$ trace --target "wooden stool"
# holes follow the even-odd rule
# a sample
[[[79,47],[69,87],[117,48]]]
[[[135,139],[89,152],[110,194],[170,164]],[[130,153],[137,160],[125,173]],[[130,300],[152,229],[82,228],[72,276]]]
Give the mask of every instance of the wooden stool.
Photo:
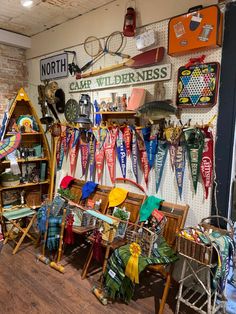
[[[5,239],[3,243],[4,244],[5,244],[10,240],[14,241],[16,244],[15,248],[13,250],[13,254],[15,254],[19,249],[19,248],[23,241],[26,236],[30,238],[34,243],[36,243],[36,239],[29,233],[30,229],[36,218],[37,213],[33,210],[29,208],[25,207],[15,210],[14,210],[3,212],[2,216],[3,216],[5,220],[9,222],[12,226],[9,231],[5,234]],[[12,237],[14,228],[17,228],[22,234],[18,241],[17,241]],[[28,223],[23,229],[20,225],[20,221],[24,218],[29,218]]]

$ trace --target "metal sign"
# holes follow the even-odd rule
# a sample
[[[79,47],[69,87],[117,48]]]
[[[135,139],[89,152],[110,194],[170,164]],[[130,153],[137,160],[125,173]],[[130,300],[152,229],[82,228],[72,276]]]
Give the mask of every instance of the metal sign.
[[[68,57],[67,53],[61,53],[63,54],[56,55],[48,58],[42,59],[40,61],[40,79],[41,81],[45,80],[56,79],[66,77],[68,76]]]
[[[149,67],[137,69],[133,69],[127,68],[121,71],[110,74],[97,76],[79,80],[71,82],[69,85],[69,92],[72,93],[111,88],[118,86],[122,86],[155,82],[156,81],[162,81],[171,79],[171,64],[165,64]]]

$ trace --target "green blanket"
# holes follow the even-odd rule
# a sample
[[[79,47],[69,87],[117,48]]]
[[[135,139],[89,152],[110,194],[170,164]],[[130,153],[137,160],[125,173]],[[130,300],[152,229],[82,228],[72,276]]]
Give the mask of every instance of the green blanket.
[[[110,258],[104,275],[104,279],[105,289],[108,296],[113,299],[118,298],[123,300],[128,303],[131,299],[133,295],[134,291],[134,284],[129,278],[125,276],[125,269],[131,254],[129,250],[129,245],[126,245],[114,251]],[[177,256],[162,237],[159,242],[158,246],[153,253],[155,254],[155,257],[146,258],[140,255],[139,260],[139,274],[144,270],[146,266],[153,264],[168,264],[173,262],[177,260]]]

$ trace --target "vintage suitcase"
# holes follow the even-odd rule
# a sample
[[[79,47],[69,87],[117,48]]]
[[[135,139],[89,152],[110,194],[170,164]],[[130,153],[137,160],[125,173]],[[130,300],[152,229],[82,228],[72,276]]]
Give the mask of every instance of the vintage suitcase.
[[[202,8],[202,6],[194,7],[190,9],[188,13],[171,18],[169,22],[168,31],[168,55],[175,56],[185,54],[194,51],[207,48],[211,48],[220,46],[222,41],[222,29],[223,15],[217,5],[213,5],[208,7]]]

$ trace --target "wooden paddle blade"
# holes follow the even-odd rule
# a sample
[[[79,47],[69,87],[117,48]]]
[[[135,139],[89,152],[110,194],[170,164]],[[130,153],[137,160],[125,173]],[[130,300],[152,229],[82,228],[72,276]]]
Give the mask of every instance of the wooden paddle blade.
[[[79,77],[75,79],[86,78],[92,76],[99,75],[113,71],[123,69],[124,67],[137,68],[146,67],[151,66],[162,61],[164,56],[164,47],[158,47],[160,48],[155,48],[137,55],[131,58],[125,62],[100,69],[89,72],[88,72],[81,74],[81,77],[77,76]]]
[[[155,48],[142,53],[137,55],[133,57],[125,63],[128,67],[135,68],[139,68],[144,67],[151,66],[162,61],[163,59],[165,50],[164,47],[158,47],[160,48]]]

